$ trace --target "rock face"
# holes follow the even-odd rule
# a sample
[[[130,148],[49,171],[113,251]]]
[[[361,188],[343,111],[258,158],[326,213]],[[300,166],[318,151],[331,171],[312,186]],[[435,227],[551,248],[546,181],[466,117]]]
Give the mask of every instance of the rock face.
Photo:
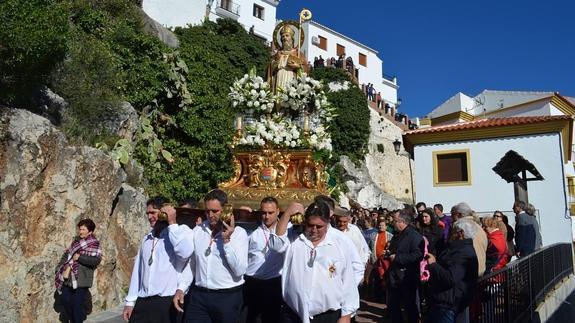
[[[133,260],[142,237],[149,228],[145,216],[145,198],[142,191],[129,186],[125,182],[126,174],[112,159],[97,149],[69,145],[65,137],[44,118],[24,110],[0,108],[0,117],[0,233],[0,300],[0,322],[58,322],[58,314],[55,310],[54,283],[54,274],[58,261],[76,233],[76,223],[83,218],[92,218],[96,224],[95,236],[100,240],[103,251],[103,259],[95,274],[94,285],[91,289],[94,312],[120,305],[128,285]]]
[[[365,208],[383,207],[390,209],[403,208],[402,202],[412,203],[412,184],[413,175],[410,169],[411,161],[407,153],[403,150],[397,155],[393,146],[393,141],[402,139],[402,130],[386,118],[380,115],[370,108],[370,134],[368,146],[369,151],[361,165],[357,167],[345,156],[340,159],[340,163],[346,171],[346,185],[349,190],[342,202],[343,207],[347,199],[352,199]]]
[[[140,9],[140,12],[143,18],[144,30],[148,33],[156,37],[163,42],[168,46],[172,48],[179,48],[179,41],[176,35],[168,29],[163,26],[152,18],[147,15],[144,11]]]

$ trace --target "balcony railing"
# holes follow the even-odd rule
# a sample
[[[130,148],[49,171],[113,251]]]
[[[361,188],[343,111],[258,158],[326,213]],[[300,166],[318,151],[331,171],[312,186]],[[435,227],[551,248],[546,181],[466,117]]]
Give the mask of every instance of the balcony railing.
[[[491,323],[502,322],[508,323],[521,322],[532,322],[536,317],[535,312],[537,307],[549,292],[566,277],[573,274],[573,260],[572,245],[568,243],[558,243],[544,248],[526,257],[508,264],[504,269],[484,276],[479,279],[472,304],[469,309],[471,322]]]
[[[240,5],[230,0],[218,0],[216,4],[216,12],[220,11],[217,9],[223,10],[225,14],[225,12],[230,13],[236,16],[239,16],[240,9]]]

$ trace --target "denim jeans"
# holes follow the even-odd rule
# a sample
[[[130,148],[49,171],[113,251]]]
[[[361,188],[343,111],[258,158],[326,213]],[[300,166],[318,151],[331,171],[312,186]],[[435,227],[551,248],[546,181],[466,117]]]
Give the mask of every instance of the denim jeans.
[[[426,323],[455,323],[456,314],[455,311],[446,308],[438,307],[432,305],[430,308],[428,316],[426,320]]]

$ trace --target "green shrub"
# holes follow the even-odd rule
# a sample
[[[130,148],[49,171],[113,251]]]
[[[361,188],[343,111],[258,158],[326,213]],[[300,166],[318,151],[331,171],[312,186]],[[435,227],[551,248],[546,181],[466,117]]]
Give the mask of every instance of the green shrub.
[[[138,147],[136,154],[145,166],[145,175],[149,182],[148,193],[153,194],[161,194],[176,200],[191,196],[200,199],[204,193],[218,184],[227,180],[233,172],[231,159],[232,155],[229,145],[234,135],[233,122],[235,114],[228,98],[229,88],[235,79],[248,72],[250,66],[255,66],[259,75],[265,75],[265,70],[270,58],[269,50],[260,39],[248,34],[241,25],[231,20],[220,20],[216,22],[207,22],[200,26],[175,29],[180,41],[179,56],[188,66],[187,86],[193,101],[183,109],[164,98],[158,102],[163,111],[174,117],[177,127],[164,127],[158,124],[156,127],[165,148],[172,153],[175,161],[171,164],[162,163],[160,169],[154,169],[145,159],[145,147]]]
[[[329,101],[336,109],[336,116],[329,126],[329,130],[332,139],[333,153],[332,160],[327,166],[331,166],[339,160],[339,156],[343,155],[347,156],[356,163],[363,160],[366,153],[370,130],[370,113],[365,96],[359,88],[355,86],[350,77],[346,72],[340,69],[330,68],[316,68],[310,74],[312,77],[322,81],[326,84],[333,82],[343,82],[348,81],[350,85],[349,89],[336,92],[328,92],[327,96]]]
[[[34,0],[2,0],[0,4],[0,103],[16,106],[26,106],[33,90],[43,84],[55,65],[64,58],[67,48],[68,26],[68,1]]]

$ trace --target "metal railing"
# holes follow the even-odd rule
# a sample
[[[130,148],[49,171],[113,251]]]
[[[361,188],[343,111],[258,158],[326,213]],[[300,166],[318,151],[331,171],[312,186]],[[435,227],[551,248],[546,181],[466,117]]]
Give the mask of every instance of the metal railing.
[[[240,5],[230,0],[218,0],[217,3],[217,7],[227,11],[236,15],[239,15]]]
[[[484,276],[479,279],[470,309],[470,322],[509,322],[530,322],[535,316],[536,308],[550,291],[563,279],[573,273],[573,258],[572,245],[568,243],[558,243],[544,248],[526,257],[508,264],[504,269]]]

